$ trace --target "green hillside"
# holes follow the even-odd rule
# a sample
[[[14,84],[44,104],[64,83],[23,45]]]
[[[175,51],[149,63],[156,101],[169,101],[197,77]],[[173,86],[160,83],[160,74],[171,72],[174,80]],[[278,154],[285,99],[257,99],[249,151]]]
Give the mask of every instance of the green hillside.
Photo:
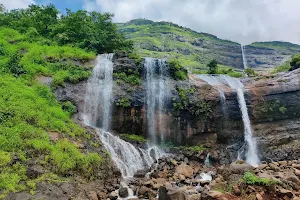
[[[162,58],[167,57],[171,59],[178,59],[183,66],[187,68],[192,68],[207,69],[206,66],[212,59],[217,59],[220,64],[241,68],[241,55],[239,55],[241,51],[239,44],[228,40],[223,40],[216,37],[216,36],[204,33],[199,33],[187,28],[185,28],[169,22],[154,22],[150,20],[140,19],[136,19],[124,24],[118,24],[119,32],[123,33],[126,37],[134,42],[134,46],[138,53],[145,57],[149,56],[153,57]],[[236,63],[229,61],[230,56],[235,56]]]
[[[92,69],[87,63],[96,58],[96,52],[113,51],[117,49],[123,49],[130,48],[130,42],[125,41],[124,37],[116,32],[116,26],[112,23],[111,15],[103,15],[99,13],[89,13],[85,11],[69,12],[57,19],[58,10],[53,6],[40,6],[32,5],[27,9],[15,10],[8,12],[0,11],[0,199],[4,198],[9,192],[29,191],[34,194],[37,183],[44,181],[49,182],[61,182],[70,181],[79,177],[83,180],[90,181],[104,174],[100,171],[107,163],[107,154],[99,148],[101,145],[95,135],[85,130],[71,120],[71,116],[77,111],[76,105],[69,101],[57,102],[52,90],[59,86],[64,86],[65,82],[76,83],[89,77]],[[44,86],[37,81],[39,77],[45,76],[52,79],[51,87]],[[97,26],[102,29],[102,34],[97,33],[91,38],[84,34],[93,34],[89,28]],[[87,25],[78,27],[79,23]],[[86,146],[84,150],[79,146]]]

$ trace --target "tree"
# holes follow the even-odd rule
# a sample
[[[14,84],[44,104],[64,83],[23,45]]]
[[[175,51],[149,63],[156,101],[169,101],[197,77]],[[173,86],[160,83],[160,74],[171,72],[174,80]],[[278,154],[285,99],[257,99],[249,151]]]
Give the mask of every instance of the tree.
[[[213,59],[207,66],[209,68],[208,73],[209,74],[217,74],[218,64],[216,60],[217,59]]]
[[[5,8],[3,4],[0,4],[0,13],[4,13],[5,12]]]

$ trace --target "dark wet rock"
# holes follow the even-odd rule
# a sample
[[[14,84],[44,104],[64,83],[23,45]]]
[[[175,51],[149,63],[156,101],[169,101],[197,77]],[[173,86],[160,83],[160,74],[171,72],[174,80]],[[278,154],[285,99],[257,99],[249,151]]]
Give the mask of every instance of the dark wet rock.
[[[128,192],[128,188],[123,188],[125,187],[119,189],[119,195],[121,198],[125,198],[128,197],[129,193]]]

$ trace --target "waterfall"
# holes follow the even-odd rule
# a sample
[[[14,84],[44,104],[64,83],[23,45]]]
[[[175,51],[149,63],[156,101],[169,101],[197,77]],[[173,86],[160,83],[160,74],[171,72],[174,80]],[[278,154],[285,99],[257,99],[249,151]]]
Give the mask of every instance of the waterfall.
[[[130,143],[125,141],[114,135],[108,132],[106,132],[102,130],[98,130],[99,135],[101,140],[105,147],[110,153],[113,160],[114,161],[121,172],[123,177],[133,177],[136,172],[140,170],[142,170],[146,168],[150,168],[152,164],[157,158],[153,158],[148,154],[147,150],[137,148]]]
[[[112,91],[113,85],[113,61],[112,63],[113,54],[104,54],[97,57],[97,63],[87,84],[87,90],[85,102],[83,118],[87,126],[100,127],[97,131],[104,146],[109,152],[114,162],[121,172],[123,177],[132,177],[138,171],[146,168],[150,168],[153,163],[162,155],[157,149],[157,147],[153,147],[146,150],[138,148],[114,135],[109,132],[110,128],[112,109],[113,95]]]
[[[197,76],[201,79],[214,86],[217,85],[227,84],[228,85],[234,90],[237,92],[238,99],[239,105],[242,115],[242,117],[244,125],[244,138],[247,145],[246,160],[247,163],[256,166],[260,163],[257,153],[256,141],[252,138],[252,132],[250,120],[248,113],[248,112],[244,95],[244,86],[238,79],[223,75],[218,76],[202,75],[201,76]]]
[[[161,141],[163,139],[162,127],[165,126],[162,124],[163,120],[163,111],[166,105],[166,99],[168,95],[167,86],[167,82],[164,78],[167,72],[167,66],[165,61],[160,59],[146,58],[145,61],[146,79],[147,107],[147,117],[148,133],[150,136],[150,140],[152,144],[157,144],[157,131],[161,137]],[[158,119],[155,119],[156,115],[156,110],[158,114]],[[158,71],[157,69],[158,66]]]
[[[210,159],[210,153],[208,153],[204,162],[204,164],[206,167],[210,167],[211,166]]]
[[[243,65],[244,69],[247,69],[247,60],[245,54],[245,46],[241,45],[242,56],[243,60]]]
[[[102,54],[96,58],[97,63],[93,70],[92,77],[88,80],[87,87],[87,92],[85,102],[85,118],[86,124],[93,126],[97,126],[99,115],[101,118],[101,125],[100,127],[104,130],[108,131],[110,127],[111,115],[112,94],[113,80],[113,61],[112,63],[113,54]],[[98,113],[100,109],[101,113]]]

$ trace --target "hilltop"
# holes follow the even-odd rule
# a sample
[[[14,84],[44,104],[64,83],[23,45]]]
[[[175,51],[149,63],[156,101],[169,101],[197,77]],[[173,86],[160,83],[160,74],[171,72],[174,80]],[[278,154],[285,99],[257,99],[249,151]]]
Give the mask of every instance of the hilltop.
[[[156,22],[145,19],[135,19],[126,23],[118,25],[119,32],[123,33],[126,37],[134,42],[134,47],[138,53],[145,57],[149,57],[177,59],[185,68],[193,69],[206,70],[206,66],[212,59],[216,59],[221,65],[230,66],[239,69],[244,69],[241,47],[241,44],[228,40],[221,39],[216,36],[206,33],[200,33],[170,22]],[[273,68],[273,67],[281,64],[290,59],[291,55],[300,52],[300,45],[292,44],[293,43],[275,41],[277,42],[259,42],[248,45],[245,48],[247,63],[248,66],[252,68]]]

